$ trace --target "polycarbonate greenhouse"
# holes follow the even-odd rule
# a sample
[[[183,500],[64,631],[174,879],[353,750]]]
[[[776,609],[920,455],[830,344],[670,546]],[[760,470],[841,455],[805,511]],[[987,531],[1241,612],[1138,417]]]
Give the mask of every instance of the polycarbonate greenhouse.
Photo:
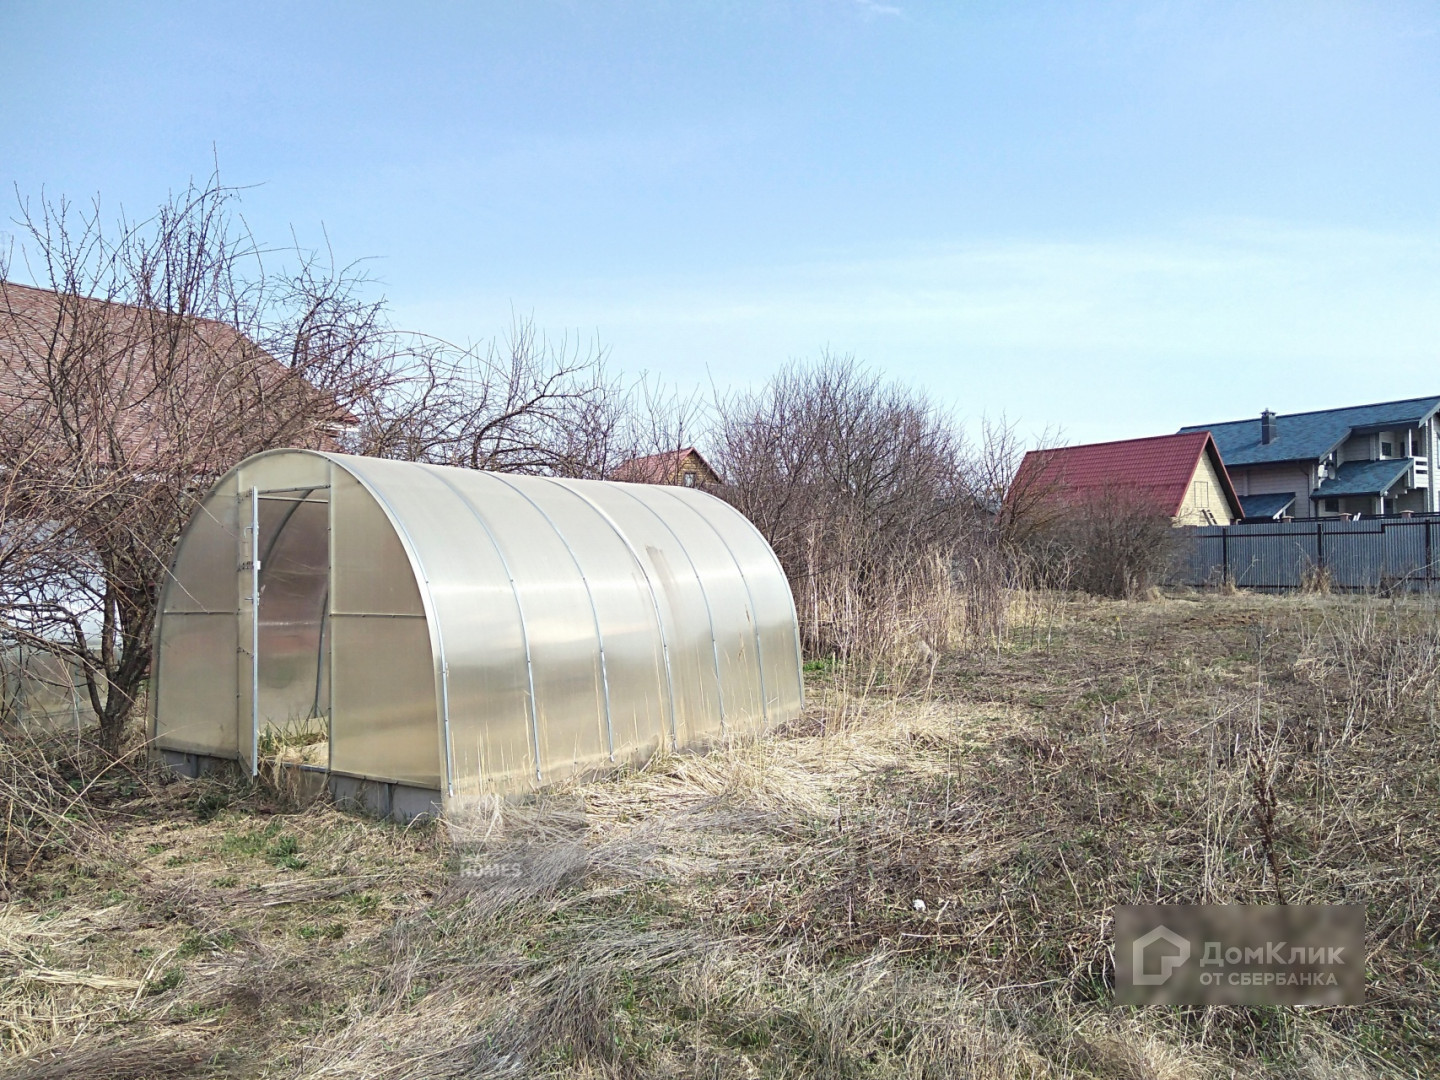
[[[214,758],[237,760],[252,771],[269,755],[331,776],[331,787],[395,816],[412,816],[439,801],[520,793],[584,770],[642,758],[661,746],[684,747],[755,732],[795,717],[803,704],[799,644],[792,594],[773,552],[746,518],[712,495],[684,488],[508,475],[311,451],[279,450],[251,457],[224,476],[202,502],[179,542],[157,623],[150,720],[155,744],[172,763],[193,773]]]

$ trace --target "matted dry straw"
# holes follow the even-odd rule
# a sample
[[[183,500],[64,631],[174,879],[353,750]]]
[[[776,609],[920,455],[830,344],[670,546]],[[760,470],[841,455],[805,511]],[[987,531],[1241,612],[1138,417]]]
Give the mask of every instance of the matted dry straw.
[[[7,955],[35,974],[5,988],[5,1077],[51,1075],[62,1050],[90,1077],[128,1067],[113,1033],[155,1041],[157,1074],[358,1077],[972,1076],[985,1078],[1418,1077],[1440,1058],[1440,975],[1434,945],[1440,843],[1427,810],[1440,777],[1435,711],[1435,610],[1421,601],[1235,595],[1125,603],[1029,598],[1001,646],[945,656],[921,678],[817,664],[805,718],[768,740],[655,758],[645,768],[549,790],[543,797],[447,828],[396,828],[317,805],[301,811],[259,791],[206,780],[143,793],[105,821],[122,856],[85,864],[46,859],[1,912]],[[1362,1010],[1124,1010],[1109,1005],[1111,906],[1128,901],[1274,900],[1367,903],[1371,1002]],[[45,972],[114,982],[44,982]]]

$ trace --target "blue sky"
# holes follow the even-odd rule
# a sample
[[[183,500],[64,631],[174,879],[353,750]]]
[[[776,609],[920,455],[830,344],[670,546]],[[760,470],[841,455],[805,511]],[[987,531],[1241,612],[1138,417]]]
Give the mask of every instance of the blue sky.
[[[261,238],[331,243],[340,260],[367,258],[402,324],[464,341],[500,335],[520,311],[552,334],[601,340],[616,366],[690,383],[744,383],[829,348],[926,389],[965,418],[1004,413],[1030,431],[1059,427],[1073,442],[1164,432],[1186,424],[1440,392],[1440,9],[1432,3],[991,3],[854,0],[420,4],[108,4],[0,0],[0,69],[5,70],[0,182],[143,212],[210,166],[213,144],[226,182],[247,185],[244,214]]]

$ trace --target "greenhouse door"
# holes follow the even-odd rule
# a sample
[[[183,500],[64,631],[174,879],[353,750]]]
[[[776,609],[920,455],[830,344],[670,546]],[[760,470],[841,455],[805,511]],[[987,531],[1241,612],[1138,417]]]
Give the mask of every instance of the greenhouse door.
[[[280,490],[251,489],[240,494],[240,555],[238,563],[240,664],[238,713],[240,756],[254,776],[261,758],[274,756],[294,762],[327,766],[330,729],[329,596],[329,490],[323,486]]]

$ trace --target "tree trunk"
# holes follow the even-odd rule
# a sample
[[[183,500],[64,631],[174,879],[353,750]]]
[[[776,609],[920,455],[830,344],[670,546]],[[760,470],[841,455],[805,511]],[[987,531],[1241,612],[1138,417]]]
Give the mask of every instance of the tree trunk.
[[[123,671],[107,679],[107,697],[99,719],[99,739],[102,749],[113,758],[119,756],[124,750],[126,730],[137,700],[143,678],[144,666],[137,668],[142,674],[138,677],[133,673],[132,665],[126,664]]]

